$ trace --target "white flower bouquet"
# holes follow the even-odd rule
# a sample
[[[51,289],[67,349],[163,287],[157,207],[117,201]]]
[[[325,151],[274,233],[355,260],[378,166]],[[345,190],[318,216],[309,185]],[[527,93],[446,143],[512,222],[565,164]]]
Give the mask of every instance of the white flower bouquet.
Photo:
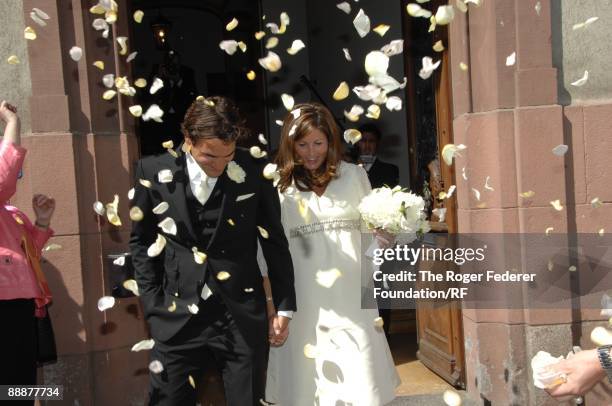
[[[424,211],[425,207],[425,203],[422,197],[406,191],[399,186],[392,188],[385,186],[384,187],[373,189],[371,193],[364,197],[359,204],[358,209],[361,214],[363,219],[368,227],[373,230],[380,229],[392,234],[403,234],[402,243],[409,243],[418,236],[428,232],[430,228]],[[410,241],[405,241],[407,236]]]

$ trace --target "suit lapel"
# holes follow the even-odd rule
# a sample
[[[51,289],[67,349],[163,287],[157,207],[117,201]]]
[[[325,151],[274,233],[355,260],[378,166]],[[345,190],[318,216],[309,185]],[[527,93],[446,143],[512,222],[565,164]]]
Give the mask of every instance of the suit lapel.
[[[170,196],[169,202],[171,207],[173,208],[176,216],[175,220],[177,224],[182,223],[184,224],[188,235],[192,241],[197,241],[197,239],[191,219],[191,212],[187,205],[186,188],[190,187],[186,164],[186,156],[184,154],[174,160],[175,165],[174,176],[174,182],[170,185],[174,185],[173,189],[169,187],[167,191]]]

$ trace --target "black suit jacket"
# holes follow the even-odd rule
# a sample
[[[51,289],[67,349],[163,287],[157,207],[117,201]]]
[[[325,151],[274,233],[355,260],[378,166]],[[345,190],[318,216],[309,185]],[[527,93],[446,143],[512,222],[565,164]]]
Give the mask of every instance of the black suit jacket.
[[[207,246],[198,246],[198,236],[190,218],[185,193],[189,183],[185,156],[174,157],[168,153],[142,159],[137,166],[135,194],[132,205],[140,208],[144,214],[142,221],[134,222],[130,242],[136,279],[144,307],[144,312],[154,338],[165,341],[174,336],[192,316],[186,306],[197,303],[205,280],[211,290],[223,300],[245,339],[253,345],[260,345],[267,340],[267,324],[265,298],[260,271],[256,259],[258,237],[268,266],[268,273],[277,310],[296,310],[293,267],[280,217],[280,204],[277,192],[270,181],[262,176],[264,161],[254,159],[245,149],[237,149],[234,160],[246,173],[245,182],[238,183],[228,178],[227,171],[219,177],[216,187],[221,188],[222,200],[220,214],[215,231]],[[155,242],[158,232],[168,240],[164,250],[158,257],[150,258],[146,250]],[[156,225],[167,217],[174,218],[179,232],[174,236],[166,234]],[[158,171],[169,168],[173,173],[173,182],[159,183]],[[204,264],[195,263],[193,246],[208,255]],[[153,214],[152,209],[165,200],[170,208],[161,215]],[[227,271],[231,277],[223,281],[217,279],[218,272]],[[269,234],[267,240],[261,237],[257,226],[263,227]],[[153,185],[146,189],[138,179],[149,180]],[[176,309],[173,313],[167,309],[176,302]]]
[[[377,158],[376,159],[368,172],[367,170],[368,177],[370,181],[372,188],[378,188],[386,185],[392,188],[399,184],[399,170],[397,166],[389,163],[384,162]]]

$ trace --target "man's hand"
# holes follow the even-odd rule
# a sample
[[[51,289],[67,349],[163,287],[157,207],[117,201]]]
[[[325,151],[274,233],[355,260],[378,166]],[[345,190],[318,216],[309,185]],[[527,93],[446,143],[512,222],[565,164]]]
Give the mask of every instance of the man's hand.
[[[36,224],[44,227],[48,227],[55,209],[55,200],[47,196],[41,194],[37,194],[33,196],[32,203],[33,209],[35,213],[36,219]]]
[[[571,395],[578,396],[583,395],[591,389],[606,376],[605,372],[601,366],[596,349],[581,351],[567,359],[550,366],[548,370],[554,372],[559,372],[566,376],[566,382],[545,390],[551,395],[556,398]]]
[[[284,316],[275,315],[269,319],[269,341],[272,346],[282,346],[288,337],[289,333],[289,325],[290,319]]]

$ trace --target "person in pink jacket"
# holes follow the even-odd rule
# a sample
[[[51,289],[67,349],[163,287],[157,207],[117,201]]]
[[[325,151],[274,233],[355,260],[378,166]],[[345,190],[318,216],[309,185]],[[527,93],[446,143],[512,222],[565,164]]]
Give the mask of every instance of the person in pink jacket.
[[[18,209],[9,205],[9,199],[14,195],[26,152],[20,145],[20,121],[14,106],[3,100],[0,104],[0,119],[5,125],[4,135],[0,142],[0,318],[3,330],[0,334],[0,385],[34,385],[36,381],[37,338],[36,331],[36,317],[44,317],[46,313],[46,305],[51,301],[51,296],[41,271],[39,260],[42,247],[53,234],[49,226],[55,207],[54,199],[41,195],[34,195],[32,203],[36,219],[34,224]]]

